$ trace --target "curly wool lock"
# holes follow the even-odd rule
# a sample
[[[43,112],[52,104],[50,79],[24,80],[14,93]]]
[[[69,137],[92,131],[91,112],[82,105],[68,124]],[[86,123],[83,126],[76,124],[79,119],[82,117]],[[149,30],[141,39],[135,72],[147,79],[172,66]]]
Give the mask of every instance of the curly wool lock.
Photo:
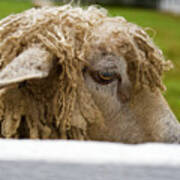
[[[105,9],[99,9],[93,6],[83,9],[79,7],[73,7],[69,5],[58,7],[46,7],[38,9],[31,9],[22,13],[10,16],[0,21],[0,67],[2,69],[16,57],[30,47],[39,46],[52,54],[58,61],[62,68],[59,76],[53,89],[50,87],[46,95],[42,97],[42,92],[38,93],[37,87],[31,87],[31,82],[27,83],[37,103],[32,105],[32,111],[26,109],[27,104],[24,102],[15,108],[16,104],[10,109],[5,109],[10,98],[16,98],[5,94],[9,90],[4,88],[1,94],[1,136],[8,138],[21,138],[22,134],[23,128],[29,129],[29,133],[23,136],[27,138],[53,138],[88,139],[87,129],[91,124],[95,123],[102,127],[103,121],[103,116],[98,108],[92,99],[90,94],[86,88],[84,82],[82,70],[85,66],[88,66],[88,59],[93,55],[92,42],[96,43],[100,42],[100,47],[104,51],[125,57],[128,63],[128,72],[130,79],[133,82],[135,91],[142,87],[147,86],[153,90],[158,87],[164,91],[165,88],[162,82],[162,77],[163,71],[167,70],[172,66],[169,61],[165,61],[161,51],[154,45],[149,37],[144,30],[136,25],[129,23],[122,17],[108,17],[107,13]],[[113,26],[105,27],[110,32],[111,36],[98,37],[94,31],[99,26],[105,22],[116,22],[120,24],[119,29],[113,29]],[[81,128],[73,127],[71,121],[73,114],[78,109],[83,116],[85,120],[84,124]],[[51,103],[48,102],[48,93],[52,94],[56,92]],[[23,127],[23,122],[25,118],[27,122],[27,127]],[[52,76],[47,80],[51,81]],[[40,117],[45,115],[47,117]],[[38,107],[37,111],[34,110]]]

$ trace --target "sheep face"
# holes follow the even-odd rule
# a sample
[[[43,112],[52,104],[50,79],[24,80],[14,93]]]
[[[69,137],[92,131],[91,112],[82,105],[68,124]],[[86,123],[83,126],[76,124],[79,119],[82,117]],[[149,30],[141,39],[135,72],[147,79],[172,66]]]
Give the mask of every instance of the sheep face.
[[[86,86],[87,86],[89,91],[92,95],[92,97],[98,107],[101,111],[104,117],[105,128],[100,129],[99,127],[93,126],[89,129],[89,136],[93,139],[97,140],[114,141],[129,143],[151,142],[155,141],[159,142],[179,142],[179,125],[175,117],[168,106],[161,93],[158,89],[153,92],[147,88],[145,88],[133,94],[133,86],[129,78],[127,71],[127,64],[124,57],[119,57],[106,54],[94,56],[98,57],[98,61],[93,62],[94,60],[93,58],[92,63],[89,69],[86,70],[84,74]]]
[[[87,87],[99,109],[101,110],[104,117],[105,128],[100,130],[97,126],[92,126],[89,130],[91,139],[101,140],[116,141],[128,143],[153,142],[153,141],[168,142],[179,142],[180,133],[179,124],[176,118],[168,106],[158,87],[153,91],[146,86],[136,91],[135,92],[133,83],[130,79],[128,71],[130,67],[126,58],[122,54],[118,54],[111,49],[109,53],[102,46],[104,39],[109,37],[110,42],[106,44],[110,45],[112,42],[116,44],[118,40],[122,38],[121,36],[116,39],[113,39],[113,32],[108,30],[109,23],[104,23],[95,30],[96,34],[101,40],[92,42],[92,50],[93,54],[89,60],[90,64],[84,73],[85,82]],[[110,25],[116,27],[112,30],[119,28],[119,25],[112,23]]]
[[[151,141],[168,142],[180,142],[180,125],[171,111],[162,95],[160,90],[165,90],[161,79],[163,72],[170,67],[170,63],[164,60],[162,53],[153,43],[151,39],[141,28],[133,24],[129,23],[121,17],[112,18],[108,17],[104,10],[100,10],[94,7],[90,7],[86,10],[79,7],[75,8],[68,5],[67,6],[36,9],[32,9],[20,14],[10,16],[0,22],[0,68],[0,137],[7,138],[29,138],[52,139],[70,139],[114,141],[128,143],[138,143]]]

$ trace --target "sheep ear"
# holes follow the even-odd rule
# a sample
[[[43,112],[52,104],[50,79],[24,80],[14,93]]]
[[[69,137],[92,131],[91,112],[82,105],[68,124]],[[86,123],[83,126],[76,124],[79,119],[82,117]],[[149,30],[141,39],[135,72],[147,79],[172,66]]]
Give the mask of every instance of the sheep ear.
[[[49,72],[52,67],[52,56],[49,52],[44,49],[38,47],[34,47],[26,50],[10,62],[0,73],[0,88],[2,88],[9,85],[31,79],[44,78],[48,76]]]

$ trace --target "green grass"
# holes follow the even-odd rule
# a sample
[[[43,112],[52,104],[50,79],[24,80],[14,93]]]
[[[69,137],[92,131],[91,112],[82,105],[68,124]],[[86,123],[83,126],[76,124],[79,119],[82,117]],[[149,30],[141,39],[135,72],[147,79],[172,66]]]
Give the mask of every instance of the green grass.
[[[0,18],[2,18],[8,16],[10,14],[18,13],[23,11],[24,10],[28,9],[32,7],[31,1],[27,0],[0,0]]]
[[[154,38],[155,43],[162,49],[164,53],[166,58],[172,60],[175,66],[174,70],[167,73],[164,78],[164,81],[168,89],[165,95],[171,107],[180,121],[180,17],[173,15],[157,12],[152,10],[136,9],[129,8],[111,7],[107,7],[111,16],[123,16],[129,21],[137,24],[143,27],[149,27],[153,29],[153,31],[149,33],[152,37],[155,31],[156,35]],[[0,0],[0,19],[8,15],[13,13],[17,13],[29,8],[33,6],[32,5],[29,0]]]

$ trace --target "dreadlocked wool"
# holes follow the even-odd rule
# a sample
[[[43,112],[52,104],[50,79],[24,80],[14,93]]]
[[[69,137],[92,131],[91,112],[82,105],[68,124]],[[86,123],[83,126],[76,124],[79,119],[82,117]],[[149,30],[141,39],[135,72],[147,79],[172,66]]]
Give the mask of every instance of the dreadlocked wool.
[[[53,54],[61,68],[54,70],[50,74],[46,79],[27,81],[26,88],[12,89],[5,88],[1,90],[0,113],[0,119],[1,127],[0,136],[6,138],[52,138],[75,139],[88,139],[87,129],[94,123],[98,124],[102,126],[104,120],[103,116],[91,97],[85,86],[82,71],[84,67],[88,65],[88,59],[92,56],[93,52],[92,42],[96,42],[102,50],[126,58],[128,65],[128,72],[130,79],[134,85],[134,91],[145,86],[153,90],[156,88],[165,89],[162,83],[162,74],[172,66],[169,61],[165,61],[161,51],[154,45],[151,39],[143,29],[134,24],[127,22],[123,17],[108,17],[106,10],[91,6],[86,9],[69,5],[58,7],[45,7],[38,9],[31,9],[19,14],[11,15],[0,21],[0,68],[2,69],[16,57],[30,47],[39,46]],[[112,26],[105,27],[110,32],[109,36],[98,37],[93,31],[99,26],[105,22],[119,23],[119,29]],[[81,125],[75,128],[71,120],[79,112],[83,117],[85,122],[80,122],[82,120],[76,117],[75,121],[79,121]],[[61,70],[61,73],[56,73]]]

